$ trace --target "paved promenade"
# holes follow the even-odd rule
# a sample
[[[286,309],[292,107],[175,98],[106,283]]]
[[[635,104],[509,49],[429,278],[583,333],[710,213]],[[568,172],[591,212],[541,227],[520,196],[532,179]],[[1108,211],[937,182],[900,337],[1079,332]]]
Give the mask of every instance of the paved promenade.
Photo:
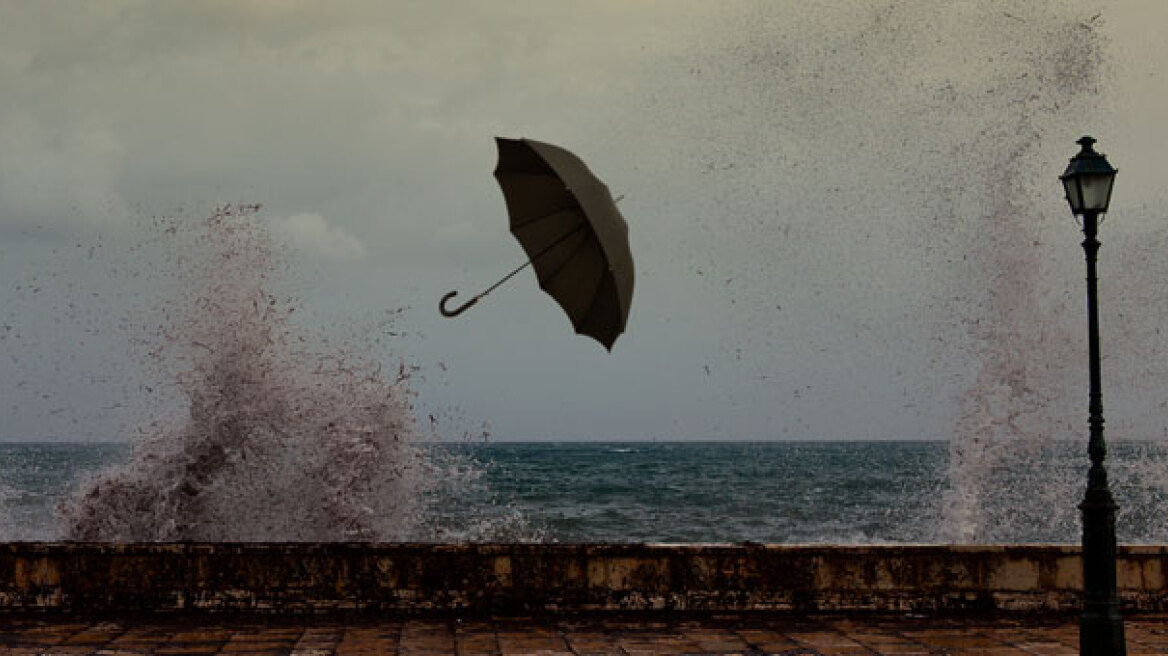
[[[71,616],[0,616],[0,655],[67,654],[131,655],[148,654],[294,654],[306,655],[473,654],[768,654],[805,655],[906,654],[1077,655],[1077,627],[1075,617],[936,618],[904,616],[728,616],[654,619],[612,615],[533,619],[529,618],[380,620],[362,617],[345,620],[301,618],[187,617],[87,620]],[[1127,619],[1128,654],[1168,654],[1168,615],[1142,615]]]

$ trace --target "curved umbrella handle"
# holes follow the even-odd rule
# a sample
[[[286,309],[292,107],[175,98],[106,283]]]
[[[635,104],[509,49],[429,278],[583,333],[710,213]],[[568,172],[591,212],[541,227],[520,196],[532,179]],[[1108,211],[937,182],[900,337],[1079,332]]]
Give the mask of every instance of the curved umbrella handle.
[[[446,317],[453,317],[457,316],[476,304],[482,295],[473,297],[468,301],[462,305],[452,310],[446,309],[447,302],[459,293],[456,291],[451,291],[442,297],[439,307],[441,314]]]
[[[458,291],[452,291],[443,296],[438,306],[443,316],[452,317],[459,315],[466,310],[516,275],[525,268],[533,264],[536,259],[544,255],[573,235],[583,230],[588,224],[582,223],[552,242],[533,256],[479,294],[472,298],[464,304],[452,310],[447,309],[446,305],[449,300],[457,295]]]

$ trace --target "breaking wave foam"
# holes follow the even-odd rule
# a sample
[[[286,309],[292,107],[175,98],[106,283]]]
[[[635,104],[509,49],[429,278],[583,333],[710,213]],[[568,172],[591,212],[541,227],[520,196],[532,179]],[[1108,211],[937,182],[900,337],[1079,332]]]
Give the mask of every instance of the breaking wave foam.
[[[173,291],[160,306],[134,316],[131,327],[160,380],[173,382],[170,392],[184,409],[175,420],[150,419],[135,440],[129,463],[89,478],[59,509],[66,539],[110,541],[340,541],[398,540],[418,537],[439,477],[456,475],[460,468],[439,460],[411,417],[410,368],[402,364],[390,371],[351,350],[299,329],[291,320],[298,304],[273,292],[273,282],[282,267],[278,251],[257,214],[259,206],[226,206],[200,220],[156,219],[152,235],[165,242],[163,274],[172,276]],[[164,391],[151,400],[165,407]]]

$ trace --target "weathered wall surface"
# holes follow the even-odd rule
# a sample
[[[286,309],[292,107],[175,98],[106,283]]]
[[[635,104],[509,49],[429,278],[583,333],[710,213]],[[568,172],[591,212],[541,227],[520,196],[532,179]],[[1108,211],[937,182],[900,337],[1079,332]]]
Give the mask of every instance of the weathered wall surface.
[[[0,543],[0,611],[34,610],[323,612],[356,611],[535,613],[628,610],[734,611],[753,610],[843,611],[1069,610],[1076,607],[1082,580],[1078,546],[884,546],[449,544],[142,544]],[[1168,546],[1120,547],[1119,584],[1124,607],[1130,610],[1168,610],[1168,585],[1165,580]]]

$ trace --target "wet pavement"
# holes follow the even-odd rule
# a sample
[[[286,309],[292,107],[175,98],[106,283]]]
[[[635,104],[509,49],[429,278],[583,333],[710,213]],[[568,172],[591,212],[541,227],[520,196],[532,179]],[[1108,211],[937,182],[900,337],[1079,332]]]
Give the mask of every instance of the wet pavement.
[[[1077,655],[1077,618],[1069,616],[931,617],[879,615],[821,616],[769,615],[723,615],[702,617],[605,615],[534,618],[413,618],[379,619],[363,615],[344,619],[283,617],[165,616],[91,619],[53,615],[0,616],[0,655],[81,654],[115,655],[164,654],[287,654],[322,656],[336,654],[774,654],[799,655],[908,654]],[[1125,621],[1129,655],[1168,654],[1168,614],[1132,616]]]

